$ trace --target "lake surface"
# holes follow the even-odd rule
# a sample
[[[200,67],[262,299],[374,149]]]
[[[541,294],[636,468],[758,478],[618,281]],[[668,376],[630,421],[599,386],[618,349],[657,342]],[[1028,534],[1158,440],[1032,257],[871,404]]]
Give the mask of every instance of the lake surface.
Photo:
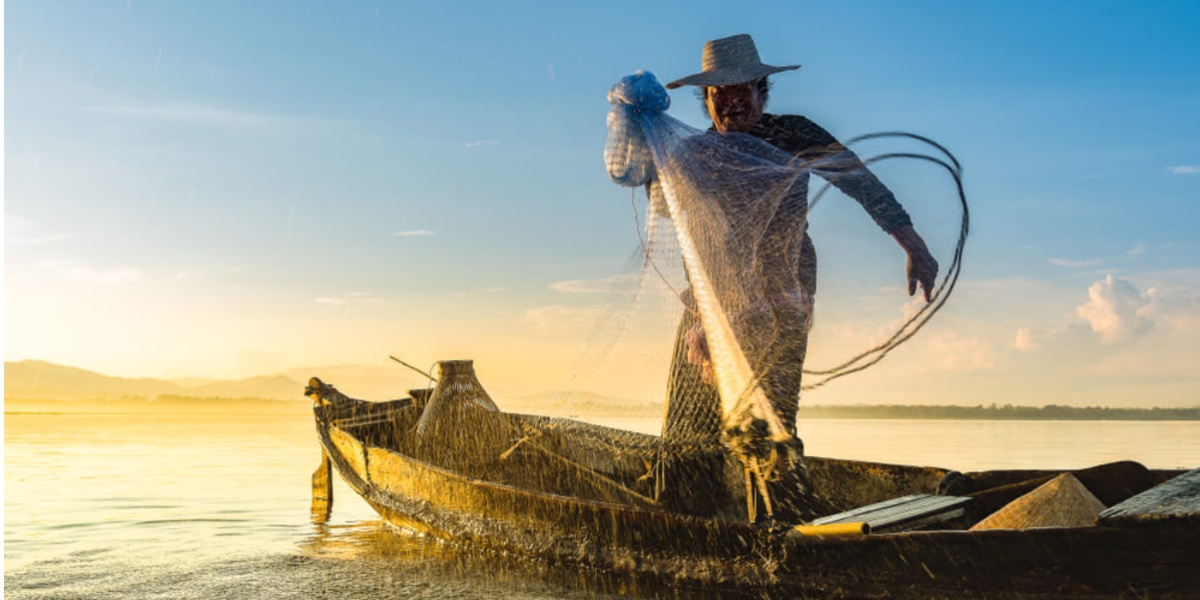
[[[481,598],[712,597],[706,590],[677,588],[571,568],[501,561],[387,527],[364,502],[338,479],[331,521],[320,526],[309,521],[310,477],[320,458],[310,414],[233,419],[206,415],[5,415],[4,562],[5,598]],[[1200,465],[1200,422],[810,420],[800,423],[808,454],[974,470],[988,468],[1077,468],[1120,459],[1135,459],[1152,468],[1193,468]],[[653,432],[658,425],[643,419],[606,419],[602,423]]]

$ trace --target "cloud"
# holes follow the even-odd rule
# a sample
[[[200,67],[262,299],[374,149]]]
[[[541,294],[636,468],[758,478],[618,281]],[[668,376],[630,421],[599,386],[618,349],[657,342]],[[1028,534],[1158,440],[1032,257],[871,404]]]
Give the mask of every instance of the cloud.
[[[432,236],[436,235],[436,232],[430,230],[420,229],[415,230],[410,230],[396,231],[390,234],[393,237],[405,237],[428,236]]]
[[[1172,174],[1179,175],[1193,175],[1200,174],[1200,165],[1177,165],[1175,166],[1167,167],[1167,171]]]
[[[550,284],[548,288],[559,293],[574,294],[588,294],[607,293],[618,289],[621,285],[633,282],[638,278],[638,274],[622,274],[604,278],[592,280],[568,280]]]
[[[346,306],[353,304],[377,304],[383,301],[366,292],[351,292],[338,296],[328,296],[315,298],[315,302],[320,304]]]
[[[143,270],[136,267],[126,266],[99,268],[87,265],[82,265],[71,259],[59,258],[33,262],[34,266],[51,270],[58,276],[74,282],[101,284],[114,284],[141,280],[144,274]]]
[[[1153,322],[1140,313],[1149,304],[1149,300],[1127,281],[1115,278],[1110,274],[1105,279],[1093,283],[1088,290],[1089,300],[1076,308],[1076,314],[1087,322],[1093,331],[1100,334],[1102,342],[1107,344],[1122,343],[1136,339],[1153,327]]]
[[[1135,256],[1143,254],[1148,250],[1147,244],[1140,242],[1136,244],[1133,247],[1125,253],[1130,256]]]
[[[928,341],[928,346],[934,354],[933,364],[943,370],[952,371],[974,371],[992,369],[996,363],[993,350],[984,340],[978,337],[951,332],[939,334]]]
[[[1074,260],[1062,258],[1049,258],[1049,263],[1053,265],[1068,268],[1082,268],[1098,266],[1104,262],[1100,259],[1080,260]]]
[[[157,104],[132,102],[83,107],[83,112],[106,115],[115,117],[183,123],[211,127],[219,127],[239,129],[270,127],[300,127],[344,125],[344,121],[333,119],[254,112],[193,103],[161,103]]]
[[[141,269],[131,267],[95,268],[84,266],[70,266],[61,271],[66,277],[74,281],[88,283],[111,284],[136,281],[140,280],[143,274]]]
[[[1157,283],[1143,289],[1133,283],[1110,275],[1089,285],[1087,302],[1076,306],[1074,313],[1075,319],[1068,322],[1018,327],[1012,338],[1012,349],[1024,354],[1051,357],[1049,364],[1058,364],[1069,361],[1085,364],[1094,364],[1116,355],[1133,354],[1158,357],[1160,361],[1189,344],[1197,347],[1200,329],[1200,275],[1185,269],[1141,276]]]
[[[31,246],[53,244],[71,239],[71,234],[48,234],[44,235],[29,237],[17,237],[5,236],[5,243],[16,246]]]
[[[526,310],[521,321],[539,333],[552,334],[565,334],[586,332],[603,312],[603,308],[571,308],[558,305],[531,308]]]
[[[472,141],[465,144],[465,147],[470,148],[475,148],[487,146],[496,146],[500,145],[500,141],[490,140],[478,140],[476,141]]]
[[[1200,292],[1194,290],[1190,292],[1179,290],[1167,290],[1160,288],[1149,288],[1144,296],[1149,302],[1138,314],[1153,321],[1156,325],[1170,333],[1182,336],[1193,336],[1200,333]]]
[[[497,286],[497,287],[482,288],[478,289],[470,288],[464,291],[455,293],[455,297],[467,297],[474,294],[493,294],[511,291],[510,287]]]
[[[39,221],[18,215],[4,214],[4,241],[6,245],[27,246],[43,245],[61,242],[71,239],[71,234],[58,232],[46,232]]]
[[[1013,348],[1019,351],[1031,351],[1040,348],[1041,342],[1037,337],[1037,333],[1035,329],[1031,327],[1024,327],[1017,330],[1013,344]]]
[[[48,259],[50,260],[39,261],[34,263],[35,266],[45,268],[58,269],[68,267],[74,264],[72,260],[68,259]]]

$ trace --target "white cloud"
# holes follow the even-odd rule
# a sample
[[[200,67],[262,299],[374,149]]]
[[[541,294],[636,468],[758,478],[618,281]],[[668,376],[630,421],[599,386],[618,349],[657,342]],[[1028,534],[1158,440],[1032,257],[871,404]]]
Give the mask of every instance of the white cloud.
[[[508,287],[499,286],[495,287],[483,288],[477,289],[471,288],[461,292],[457,292],[454,296],[461,297],[466,297],[473,294],[493,294],[507,292],[512,289]]]
[[[40,222],[30,218],[12,214],[4,214],[4,241],[5,245],[24,246],[43,245],[65,241],[71,239],[71,234],[59,232],[47,232]]]
[[[109,284],[136,281],[142,279],[142,270],[131,267],[95,268],[84,266],[74,266],[66,268],[63,272],[69,279],[80,282],[91,283]]]
[[[974,371],[990,369],[994,367],[995,359],[993,350],[982,338],[951,332],[937,335],[928,341],[928,346],[934,354],[934,365],[944,370],[953,371]]]
[[[328,296],[315,298],[315,301],[320,304],[337,305],[362,304],[376,304],[383,301],[366,292],[349,292],[337,297],[332,297]]]
[[[44,235],[29,237],[17,237],[5,236],[5,243],[16,246],[31,246],[53,244],[71,239],[71,234],[46,234]]]
[[[1021,351],[1029,351],[1038,349],[1041,344],[1037,337],[1036,331],[1031,327],[1024,327],[1017,330],[1013,344],[1014,349]]]
[[[128,266],[101,268],[80,264],[71,259],[58,258],[34,262],[35,266],[51,270],[60,277],[73,281],[85,283],[110,284],[129,282],[141,280],[144,274],[142,269]]]
[[[378,303],[382,301],[367,292],[350,292],[344,295],[349,301],[357,303]]]
[[[603,312],[602,308],[570,308],[558,305],[529,308],[525,310],[522,322],[530,326],[537,332],[551,334],[579,333],[588,330]]]
[[[1172,174],[1181,175],[1191,175],[1200,174],[1200,165],[1176,165],[1167,168],[1167,171]]]
[[[1159,363],[1157,370],[1167,372],[1178,362],[1196,361],[1200,344],[1200,283],[1190,269],[1143,274],[1139,279],[1153,281],[1150,285],[1135,283],[1110,275],[1089,285],[1088,301],[1075,307],[1073,321],[1022,326],[1015,330],[1011,348],[1031,360],[1049,365],[1073,364],[1083,368],[1103,370],[1103,365],[1139,363],[1140,369],[1154,371],[1144,365]]]
[[[51,260],[38,261],[33,264],[38,267],[57,269],[67,267],[69,267],[74,264],[72,260],[68,259],[49,259]]]
[[[415,230],[407,230],[392,232],[391,237],[405,237],[428,236],[436,235],[436,232],[423,229],[419,229]]]
[[[1076,260],[1061,258],[1050,258],[1049,263],[1057,266],[1069,268],[1081,268],[1098,266],[1104,262],[1100,259],[1080,260]]]
[[[1139,313],[1170,333],[1185,336],[1191,336],[1200,333],[1200,292],[1194,291],[1190,292],[1179,290],[1166,290],[1159,288],[1149,288],[1145,295],[1149,303]]]
[[[1125,253],[1130,256],[1135,256],[1143,254],[1148,250],[1147,244],[1139,242],[1133,247]]]
[[[630,283],[637,280],[638,274],[623,274],[594,280],[568,280],[550,284],[548,288],[559,293],[574,294],[591,294],[611,292],[623,284]]]
[[[1150,302],[1133,285],[1124,280],[1115,278],[1110,274],[1105,279],[1093,283],[1088,290],[1089,300],[1076,308],[1076,314],[1087,321],[1093,331],[1100,334],[1102,342],[1107,344],[1127,342],[1139,337],[1153,327],[1153,322],[1140,313]]]
[[[465,144],[465,147],[470,148],[476,148],[486,146],[496,146],[500,145],[500,141],[490,140],[475,140],[477,141],[472,141]]]

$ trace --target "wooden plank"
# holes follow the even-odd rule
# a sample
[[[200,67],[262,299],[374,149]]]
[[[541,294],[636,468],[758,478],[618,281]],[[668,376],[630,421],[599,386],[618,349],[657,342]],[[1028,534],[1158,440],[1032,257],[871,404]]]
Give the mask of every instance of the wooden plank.
[[[1200,523],[1200,467],[1135,496],[1102,512],[1098,522],[1107,525],[1143,525],[1170,522],[1183,522]]]
[[[963,497],[923,495],[910,495],[862,507],[845,512],[814,520],[812,525],[823,525],[841,523],[866,522],[872,532],[881,533],[904,531],[960,517],[965,513],[965,506],[971,499]]]

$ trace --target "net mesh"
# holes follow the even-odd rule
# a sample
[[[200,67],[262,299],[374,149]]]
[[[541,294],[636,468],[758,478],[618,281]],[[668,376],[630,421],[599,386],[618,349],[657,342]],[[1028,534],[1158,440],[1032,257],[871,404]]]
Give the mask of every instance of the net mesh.
[[[968,219],[957,163],[939,145],[910,134],[876,134],[811,153],[788,151],[755,135],[698,130],[665,114],[671,100],[652,74],[641,72],[621,79],[611,90],[605,163],[613,182],[647,193],[644,214],[634,205],[641,241],[623,276],[615,279],[608,312],[602,317],[574,374],[557,402],[569,405],[591,381],[621,382],[637,371],[660,373],[665,399],[661,437],[549,418],[512,415],[499,411],[467,365],[442,363],[437,384],[413,425],[417,454],[438,464],[484,478],[569,495],[708,516],[742,518],[765,514],[797,522],[835,511],[808,480],[795,423],[804,373],[810,374],[807,389],[870,366],[913,335],[943,305],[957,278]],[[807,230],[811,210],[833,186],[849,194],[867,169],[901,157],[937,164],[952,175],[962,207],[961,227],[952,259],[930,301],[912,310],[889,335],[829,368],[804,372],[816,290],[816,257]],[[940,156],[907,152],[880,153],[863,161],[847,148],[853,143],[885,137],[913,139],[937,150]],[[814,174],[826,182],[810,196],[809,183]]]
[[[786,365],[802,355],[812,312],[812,293],[799,281],[800,245],[806,217],[808,174],[821,165],[798,159],[753,136],[698,131],[664,114],[666,93],[650,73],[640,73],[621,80],[610,93],[611,111],[606,165],[613,180],[624,185],[649,185],[651,212],[656,216],[666,215],[674,229],[689,286],[679,295],[693,323],[679,336],[687,351],[687,362],[698,367],[702,382],[715,385],[726,429],[747,429],[752,421],[763,421],[773,439],[785,439],[794,428],[778,412],[793,412],[789,406],[798,391],[799,374]],[[697,387],[693,382],[681,381],[679,391]],[[692,374],[681,369],[685,380]]]
[[[871,366],[921,328],[945,301],[956,280],[968,224],[959,166],[945,149],[927,139],[903,133],[874,134],[851,140],[851,144],[881,138],[911,139],[935,150],[940,156],[909,152],[883,153],[864,161],[834,139],[814,151],[792,147],[786,137],[696,130],[665,114],[670,99],[651,73],[641,72],[621,79],[610,91],[609,137],[604,159],[612,181],[625,186],[645,186],[649,200],[643,272],[663,279],[684,310],[675,337],[667,389],[664,439],[723,444],[743,465],[750,514],[756,512],[753,497],[758,492],[768,513],[771,500],[811,506],[817,503],[801,462],[803,447],[796,435],[796,417],[803,373],[815,374],[807,389]],[[807,229],[810,208],[833,187],[853,196],[864,206],[881,203],[866,166],[900,158],[925,160],[944,167],[954,179],[963,211],[958,243],[942,284],[932,291],[931,302],[914,310],[889,336],[829,368],[804,371],[816,289],[816,258]],[[697,481],[719,480],[719,465],[698,457],[677,460],[684,472],[671,474],[671,460],[664,460],[663,480],[683,479],[694,488]],[[809,201],[809,182],[814,173],[826,182]],[[895,206],[867,210],[880,221],[880,215]]]

